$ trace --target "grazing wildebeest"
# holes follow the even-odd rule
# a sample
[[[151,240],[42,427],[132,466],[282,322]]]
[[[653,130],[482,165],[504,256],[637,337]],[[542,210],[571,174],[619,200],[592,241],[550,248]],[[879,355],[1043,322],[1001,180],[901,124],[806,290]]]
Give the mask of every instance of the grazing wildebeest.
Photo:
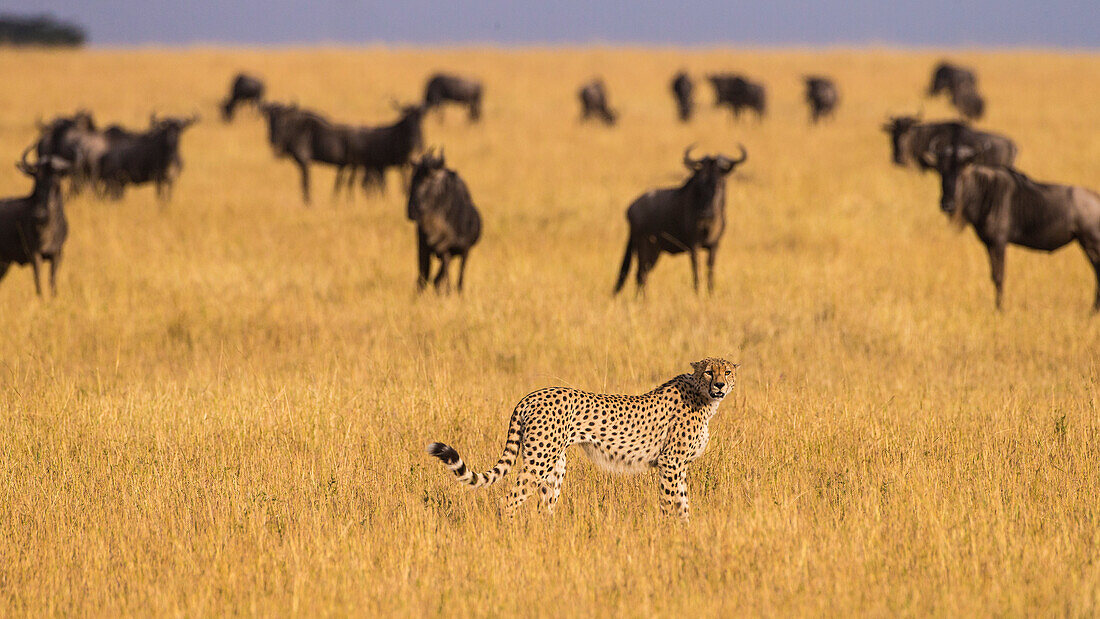
[[[432,76],[426,84],[423,104],[426,111],[440,106],[444,101],[450,101],[467,106],[469,121],[474,122],[479,121],[481,114],[482,86],[478,81],[453,75],[440,73]]]
[[[629,274],[632,257],[637,259],[636,283],[639,293],[643,291],[648,274],[655,264],[661,252],[676,254],[686,251],[690,254],[694,288],[698,292],[697,250],[702,248],[707,250],[708,290],[713,292],[713,274],[717,248],[725,227],[725,178],[736,166],[746,161],[747,154],[743,146],[739,146],[742,155],[737,159],[731,159],[723,155],[709,156],[698,159],[690,158],[691,146],[685,151],[683,163],[692,174],[680,187],[652,190],[639,197],[628,207],[627,214],[630,231],[621,268],[614,292],[620,292]]]
[[[585,121],[594,116],[602,120],[609,125],[614,125],[618,114],[609,107],[607,99],[606,89],[602,79],[596,78],[582,85],[578,93],[581,104],[581,120]]]
[[[941,174],[941,210],[963,226],[970,224],[986,247],[989,256],[997,310],[1001,310],[1006,246],[1012,244],[1036,250],[1052,252],[1075,240],[1081,245],[1094,270],[1098,284],[1092,311],[1100,313],[1100,195],[1083,187],[1041,183],[1034,181],[1012,167],[974,164],[977,154],[971,147],[954,140],[939,139],[933,147],[935,161],[930,161]]]
[[[70,163],[55,155],[39,158],[33,165],[27,161],[27,155],[36,146],[32,144],[24,152],[17,166],[20,171],[34,178],[34,188],[28,197],[0,199],[0,280],[5,275],[12,263],[32,266],[36,293],[42,297],[40,269],[44,260],[50,261],[50,288],[56,298],[56,276],[68,231],[59,179],[70,170]]]
[[[927,152],[932,141],[939,136],[952,135],[958,130],[960,143],[968,145],[978,153],[976,164],[1013,166],[1017,151],[1017,147],[1011,139],[998,134],[977,130],[957,121],[944,121],[929,123],[921,123],[918,116],[896,116],[889,119],[881,128],[891,137],[892,159],[897,166],[915,165],[923,171],[930,169],[922,156]]]
[[[426,152],[414,165],[408,197],[407,217],[417,223],[418,265],[418,289],[423,290],[428,283],[432,255],[441,262],[433,283],[437,291],[444,285],[449,288],[448,266],[452,258],[457,257],[460,261],[457,289],[462,292],[466,262],[470,250],[479,239],[481,231],[481,219],[465,183],[454,171],[446,168],[442,150],[438,157]]]
[[[724,104],[729,106],[735,118],[739,118],[742,109],[747,108],[756,112],[758,119],[762,118],[766,111],[766,88],[761,84],[753,82],[739,75],[727,74],[716,74],[707,76],[715,91],[715,105],[719,106]]]
[[[155,182],[157,198],[162,202],[168,201],[175,181],[182,169],[183,162],[179,152],[180,137],[183,131],[199,120],[197,115],[187,118],[157,118],[155,114],[150,118],[150,129],[144,133],[132,134],[120,128],[108,129],[109,146],[98,162],[98,173],[107,195],[116,199],[122,198],[126,185],[136,185]]]
[[[250,103],[258,108],[262,103],[265,87],[263,81],[256,77],[243,73],[238,73],[231,84],[230,92],[227,98],[221,105],[223,119],[227,122],[232,120],[237,106],[244,103]]]
[[[688,122],[692,115],[694,108],[693,93],[694,85],[689,75],[684,71],[680,71],[674,77],[671,83],[671,89],[676,102],[679,119],[683,122]]]
[[[963,116],[969,119],[978,119],[983,115],[985,106],[984,98],[979,94],[975,88],[965,86],[952,93],[951,102],[959,111]]]
[[[968,88],[976,91],[977,81],[976,76],[972,70],[942,60],[934,69],[931,82],[926,96],[933,97],[943,92],[953,95],[963,88]]]
[[[951,102],[960,112],[965,117],[971,119],[980,118],[984,112],[985,103],[983,97],[979,94],[976,76],[971,69],[952,64],[945,61],[937,65],[933,72],[932,80],[927,92],[927,96],[932,97],[945,92],[949,95]]]
[[[805,76],[804,80],[806,87],[806,99],[810,109],[810,118],[812,123],[817,123],[821,118],[832,116],[839,101],[838,91],[836,85],[830,78],[818,76]]]
[[[423,106],[415,105],[398,106],[400,118],[392,124],[383,126],[354,128],[349,134],[350,150],[353,164],[364,169],[363,185],[365,189],[373,185],[380,189],[384,188],[386,169],[393,167],[402,167],[410,164],[413,154],[420,150],[423,144],[422,121],[424,110]]]

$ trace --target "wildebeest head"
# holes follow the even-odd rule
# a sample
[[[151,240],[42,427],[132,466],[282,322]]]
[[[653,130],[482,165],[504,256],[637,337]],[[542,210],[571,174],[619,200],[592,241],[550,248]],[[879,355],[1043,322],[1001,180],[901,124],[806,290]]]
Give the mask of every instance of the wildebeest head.
[[[940,207],[943,212],[949,215],[953,215],[958,207],[957,185],[960,175],[963,171],[976,157],[979,153],[973,146],[958,143],[962,125],[958,125],[950,137],[944,136],[939,136],[930,143],[927,150],[921,154],[922,162],[927,166],[936,170],[941,175],[941,196]]]
[[[417,220],[420,216],[423,204],[437,194],[443,180],[451,173],[446,168],[445,157],[442,148],[436,156],[432,148],[413,163],[413,171],[411,176],[407,209],[407,217],[411,220]]]
[[[150,117],[150,128],[152,132],[161,134],[170,148],[174,149],[178,146],[179,138],[183,131],[200,120],[198,113],[186,118],[176,117],[157,117],[156,113],[152,113]]]
[[[268,131],[268,140],[278,153],[282,153],[287,140],[291,117],[299,111],[297,103],[286,104],[270,102],[261,105],[261,111],[265,119]]]
[[[892,154],[892,158],[895,164],[903,167],[906,163],[903,154],[903,150],[901,142],[902,138],[907,132],[920,123],[921,116],[919,113],[914,116],[891,116],[888,121],[882,125],[882,129],[891,136]]]
[[[60,179],[71,171],[71,163],[63,158],[53,155],[40,157],[33,163],[27,160],[30,153],[37,146],[33,143],[24,150],[20,159],[16,164],[17,169],[35,179],[35,192],[54,192],[59,190]],[[34,216],[41,224],[48,217],[47,202],[38,200],[35,204]]]
[[[683,161],[684,165],[693,173],[686,185],[693,185],[701,191],[710,194],[705,197],[710,198],[719,193],[724,186],[725,177],[729,174],[739,165],[747,161],[747,153],[743,145],[739,144],[740,156],[736,159],[732,159],[722,154],[705,156],[697,159],[690,156],[694,145],[688,147],[685,151]],[[705,217],[714,216],[714,209],[718,207],[714,199],[703,199],[694,203],[703,211],[699,214]]]

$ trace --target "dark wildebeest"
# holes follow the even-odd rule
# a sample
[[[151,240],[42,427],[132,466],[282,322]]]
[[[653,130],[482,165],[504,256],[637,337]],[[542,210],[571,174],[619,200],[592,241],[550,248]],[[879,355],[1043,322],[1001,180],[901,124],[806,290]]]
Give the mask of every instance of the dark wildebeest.
[[[157,118],[155,114],[150,118],[150,129],[143,133],[134,134],[114,126],[106,132],[109,137],[109,146],[98,162],[98,174],[107,195],[115,199],[122,198],[126,185],[137,185],[155,182],[157,198],[163,203],[170,199],[173,186],[184,166],[179,152],[180,138],[183,131],[199,120],[197,115],[187,118]]]
[[[694,85],[688,74],[684,71],[680,71],[674,77],[671,83],[671,88],[677,107],[679,119],[683,122],[688,122],[692,115],[694,108],[693,93]]]
[[[344,168],[350,166],[354,175],[353,157],[349,145],[349,127],[332,123],[317,113],[290,105],[266,103],[261,108],[267,119],[269,141],[278,157],[290,156],[300,169],[303,200],[306,204],[310,204],[310,163],[315,162],[333,165],[337,168],[333,194],[338,192],[343,180]]]
[[[972,87],[963,87],[952,94],[952,103],[959,111],[963,116],[969,119],[978,119],[983,115],[985,107],[985,102],[983,97]]]
[[[60,185],[60,177],[69,171],[70,163],[55,155],[40,158],[33,165],[27,161],[27,155],[36,146],[32,144],[24,152],[17,166],[20,171],[34,178],[34,186],[31,195],[21,198],[11,198],[0,200],[0,280],[5,275],[12,263],[32,266],[36,292],[41,297],[40,269],[44,260],[50,261],[50,288],[56,298],[56,273],[61,260],[63,247],[68,231]]]
[[[465,183],[454,171],[446,168],[442,150],[437,158],[428,152],[415,162],[410,185],[407,212],[408,219],[417,222],[418,266],[418,289],[423,290],[429,279],[432,255],[441,262],[433,283],[438,292],[444,284],[449,289],[448,266],[452,258],[459,257],[460,261],[457,289],[462,292],[467,257],[470,250],[479,239],[481,231],[481,219]]]
[[[70,195],[78,195],[86,184],[98,181],[98,160],[105,150],[105,140],[97,129],[91,113],[86,110],[79,110],[71,117],[59,117],[47,124],[38,123],[41,134],[36,149],[36,153],[39,161],[51,156],[56,156],[70,163]]]
[[[932,97],[945,92],[949,95],[951,102],[960,112],[965,117],[971,119],[980,118],[984,112],[985,103],[983,97],[979,94],[976,75],[969,69],[943,61],[935,67],[930,85],[927,92],[927,96]]]
[[[607,99],[606,89],[602,79],[597,78],[581,86],[578,94],[582,107],[581,120],[585,121],[594,116],[602,120],[609,125],[614,125],[618,114],[609,107]]]
[[[1083,187],[1041,183],[1032,180],[1012,167],[986,166],[974,163],[977,153],[971,148],[956,141],[939,140],[934,146],[935,161],[930,161],[941,173],[941,209],[963,226],[969,223],[985,246],[989,255],[997,309],[1001,310],[1006,246],[1011,244],[1042,251],[1052,252],[1075,240],[1081,245],[1094,270],[1098,284],[1092,311],[1100,313],[1100,195]]]
[[[839,101],[838,91],[836,85],[830,78],[818,76],[805,76],[804,80],[806,88],[806,100],[810,108],[810,117],[811,123],[817,123],[820,119],[832,116]]]
[[[363,185],[365,189],[373,185],[380,189],[384,188],[386,169],[393,167],[402,167],[411,163],[412,156],[421,149],[423,144],[422,121],[424,110],[423,106],[407,105],[398,107],[401,117],[391,125],[375,127],[353,128],[349,135],[350,150],[353,164],[364,169]]]
[[[730,74],[718,74],[707,76],[715,91],[715,105],[719,106],[724,104],[729,106],[735,118],[739,118],[742,109],[747,108],[755,111],[759,120],[766,113],[766,88],[761,84],[750,81],[742,76]]]
[[[686,251],[690,254],[694,288],[698,291],[697,249],[707,249],[708,290],[713,291],[713,273],[717,248],[725,227],[725,178],[736,166],[746,161],[748,155],[741,145],[739,159],[731,159],[723,155],[711,156],[695,159],[690,158],[691,146],[684,153],[684,164],[692,174],[680,187],[651,190],[638,198],[628,207],[627,214],[630,231],[621,268],[614,292],[620,292],[629,274],[632,257],[637,259],[636,281],[639,293],[643,291],[648,274],[655,264],[661,252],[676,254]]]
[[[231,85],[229,96],[221,105],[222,117],[227,123],[233,119],[236,107],[244,103],[250,103],[258,108],[262,103],[265,87],[263,81],[256,77],[243,73],[239,73],[235,77]]]
[[[892,159],[897,166],[915,165],[923,171],[930,169],[922,156],[927,152],[932,141],[939,136],[953,135],[958,128],[960,143],[968,145],[978,153],[976,164],[1013,166],[1017,151],[1017,147],[1011,139],[998,134],[972,129],[964,123],[953,121],[945,121],[929,123],[921,123],[918,116],[897,116],[889,119],[881,128],[891,137]]]
[[[975,74],[972,70],[942,60],[934,69],[931,82],[926,94],[931,98],[943,92],[953,96],[963,88],[968,88],[976,91],[977,81]]]
[[[426,110],[439,107],[445,100],[467,105],[469,121],[474,122],[479,121],[481,114],[482,84],[476,81],[449,74],[434,74],[427,83],[425,89],[423,105]]]

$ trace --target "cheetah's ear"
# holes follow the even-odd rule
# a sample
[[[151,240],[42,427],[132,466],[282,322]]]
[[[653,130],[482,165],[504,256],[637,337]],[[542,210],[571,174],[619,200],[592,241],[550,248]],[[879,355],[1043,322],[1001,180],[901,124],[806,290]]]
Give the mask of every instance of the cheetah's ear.
[[[732,363],[732,368],[736,370],[737,369],[742,365],[739,363]]]
[[[706,363],[705,359],[702,361],[693,362],[690,364],[693,369],[693,373],[697,374],[701,373],[705,369]]]

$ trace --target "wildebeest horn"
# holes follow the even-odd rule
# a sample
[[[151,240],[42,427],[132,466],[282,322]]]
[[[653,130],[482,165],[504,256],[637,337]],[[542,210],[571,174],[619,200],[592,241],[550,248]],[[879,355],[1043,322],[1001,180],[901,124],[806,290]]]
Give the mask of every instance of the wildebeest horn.
[[[735,160],[730,160],[731,163],[735,165],[741,164],[747,160],[747,152],[743,144],[739,143],[738,146],[741,153],[740,158]]]
[[[20,159],[18,163],[18,167],[28,171],[33,169],[35,166],[28,162],[27,157],[32,149],[34,149],[37,143],[32,142],[23,152]]]
[[[441,146],[439,152],[438,159],[440,166],[443,166],[445,163],[444,147]]]
[[[701,160],[699,159],[692,159],[689,154],[696,145],[697,144],[693,143],[686,148],[683,157],[683,161],[684,165],[690,168],[696,168],[700,164]]]
[[[40,131],[46,130],[47,126],[43,121],[41,116],[37,116],[35,122],[36,128]]]

